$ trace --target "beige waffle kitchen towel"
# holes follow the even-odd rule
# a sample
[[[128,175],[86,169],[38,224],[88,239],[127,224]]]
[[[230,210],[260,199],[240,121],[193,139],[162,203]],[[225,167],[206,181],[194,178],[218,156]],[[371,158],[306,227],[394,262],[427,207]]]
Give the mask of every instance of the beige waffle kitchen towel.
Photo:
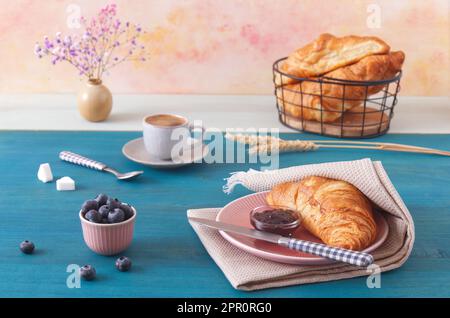
[[[375,259],[375,263],[381,271],[387,271],[400,267],[407,259],[412,249],[414,241],[414,225],[410,214],[398,193],[386,174],[381,162],[373,162],[369,159],[352,161],[305,165],[270,171],[257,171],[239,172],[232,175],[228,180],[225,190],[229,193],[238,183],[253,191],[261,191],[270,190],[274,185],[285,182],[299,180],[307,176],[314,175],[344,180],[351,183],[361,190],[370,200],[381,208],[389,225],[389,233],[387,239],[377,250],[372,253]],[[276,263],[252,255],[235,247],[225,240],[217,231],[197,224],[190,223],[208,252],[223,272],[234,288],[248,291],[276,287],[336,280],[360,276],[369,275],[378,269],[374,267],[362,268],[341,263],[307,266]],[[220,208],[188,210],[188,216],[214,219]]]

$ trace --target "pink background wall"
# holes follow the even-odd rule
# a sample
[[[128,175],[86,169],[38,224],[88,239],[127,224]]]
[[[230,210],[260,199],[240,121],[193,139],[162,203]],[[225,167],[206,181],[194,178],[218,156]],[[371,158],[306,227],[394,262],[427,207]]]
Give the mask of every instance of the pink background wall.
[[[274,60],[305,44],[321,33],[375,35],[382,37],[395,49],[402,49],[406,54],[402,91],[402,95],[449,95],[449,9],[447,0],[369,0],[321,0],[149,0],[117,0],[119,18],[139,23],[149,32],[145,39],[153,54],[151,60],[143,64],[121,65],[105,78],[105,82],[114,93],[189,93],[212,94],[271,94],[273,90],[271,79],[271,65]],[[71,4],[79,6],[82,15],[90,16],[108,2],[87,0],[48,0],[44,1],[28,0],[0,0],[0,70],[0,93],[63,93],[75,91],[80,83],[77,73],[68,65],[52,66],[49,60],[40,60],[34,56],[33,49],[35,42],[47,34],[53,36],[57,31],[70,32],[67,22],[70,13],[66,12]],[[374,17],[369,4],[377,4],[380,9],[380,29],[367,22],[368,17]]]

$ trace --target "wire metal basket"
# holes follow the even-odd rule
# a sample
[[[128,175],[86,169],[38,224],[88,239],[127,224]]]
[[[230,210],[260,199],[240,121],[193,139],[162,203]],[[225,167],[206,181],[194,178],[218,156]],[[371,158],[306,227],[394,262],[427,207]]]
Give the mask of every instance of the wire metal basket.
[[[344,138],[369,138],[385,134],[388,130],[394,113],[394,107],[397,103],[397,95],[400,89],[401,70],[393,78],[379,81],[355,81],[332,78],[324,76],[312,78],[301,78],[290,75],[281,71],[279,67],[286,57],[278,60],[273,65],[273,78],[275,86],[275,93],[279,119],[284,125],[297,130],[329,136]]]

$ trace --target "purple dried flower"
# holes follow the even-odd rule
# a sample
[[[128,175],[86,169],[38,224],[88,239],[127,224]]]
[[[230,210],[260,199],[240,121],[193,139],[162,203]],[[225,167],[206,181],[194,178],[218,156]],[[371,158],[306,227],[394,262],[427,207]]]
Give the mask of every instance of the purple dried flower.
[[[69,45],[72,43],[72,39],[70,35],[68,36],[66,36],[63,41],[64,44]]]
[[[98,12],[97,16],[88,21],[85,17],[79,18],[85,31],[80,35],[75,34],[68,35],[63,38],[61,32],[56,33],[55,38],[51,39],[46,35],[42,43],[36,43],[34,47],[34,52],[37,57],[50,56],[52,64],[56,64],[61,61],[67,61],[77,68],[80,74],[91,78],[95,74],[101,78],[102,74],[108,74],[108,69],[126,60],[138,60],[145,61],[145,58],[133,55],[138,45],[138,38],[142,29],[139,25],[133,25],[128,22],[124,24],[116,17],[116,5],[112,4],[104,7]],[[114,57],[109,56],[115,47],[123,47],[123,50],[118,50]],[[144,46],[139,46],[143,50]]]
[[[34,47],[34,52],[37,56],[42,50],[42,49],[39,44],[40,43],[36,43]]]
[[[44,44],[47,49],[50,49],[54,47],[53,43],[47,38],[49,37],[45,37],[44,40]]]

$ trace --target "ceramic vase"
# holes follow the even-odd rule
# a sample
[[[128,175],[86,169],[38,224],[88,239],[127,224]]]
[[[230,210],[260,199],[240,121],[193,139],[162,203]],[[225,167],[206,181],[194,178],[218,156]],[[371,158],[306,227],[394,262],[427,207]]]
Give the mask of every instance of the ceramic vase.
[[[78,109],[82,117],[89,121],[94,122],[98,122],[103,121],[107,119],[111,111],[112,107],[112,95],[110,91],[106,86],[102,84],[102,81],[98,79],[89,79],[82,87],[79,92],[77,97],[77,101]]]

